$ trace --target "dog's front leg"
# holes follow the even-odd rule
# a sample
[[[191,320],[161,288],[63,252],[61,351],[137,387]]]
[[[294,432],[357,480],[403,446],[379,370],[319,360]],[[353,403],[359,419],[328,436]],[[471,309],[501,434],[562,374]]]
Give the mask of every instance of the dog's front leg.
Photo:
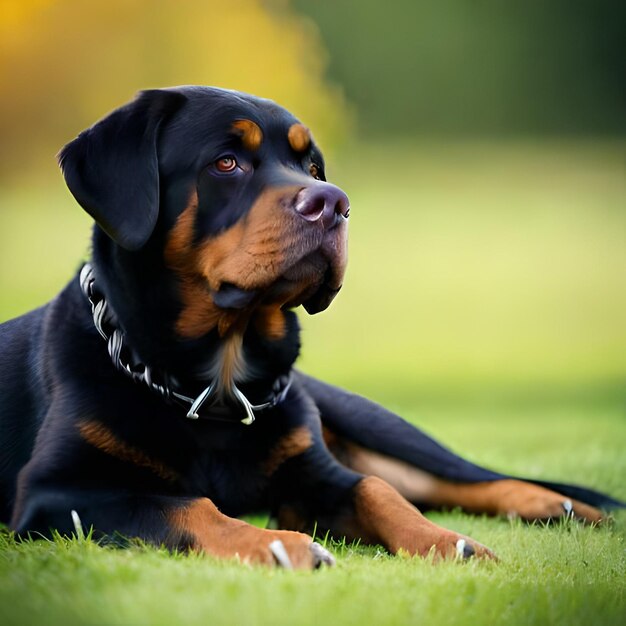
[[[222,514],[210,499],[136,494],[90,490],[58,489],[33,489],[25,500],[22,510],[17,512],[12,527],[22,536],[50,536],[50,529],[55,529],[63,535],[92,531],[95,538],[118,542],[120,538],[137,538],[157,546],[164,545],[170,549],[199,551],[218,558],[235,559],[245,563],[282,566],[298,569],[309,569],[334,562],[329,553],[307,535],[299,532],[265,530]]]
[[[358,539],[367,544],[380,544],[393,554],[403,552],[413,555],[427,556],[431,551],[435,558],[468,558],[473,556],[493,558],[493,552],[472,539],[437,525],[427,519],[389,484],[376,476],[362,476],[340,465],[320,443],[316,443],[303,454],[286,462],[277,474],[273,492],[275,513],[280,527],[303,531],[317,527],[318,534],[328,532],[335,537],[345,537],[349,540]]]

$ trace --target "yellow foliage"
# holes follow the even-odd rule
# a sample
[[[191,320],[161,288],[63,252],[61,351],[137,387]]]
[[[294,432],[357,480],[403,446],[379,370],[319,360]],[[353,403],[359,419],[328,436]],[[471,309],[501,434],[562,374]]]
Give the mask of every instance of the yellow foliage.
[[[14,33],[19,31],[20,27],[28,22],[36,12],[51,4],[56,0],[2,0],[0,7],[0,36],[3,40],[7,37],[11,37]]]
[[[0,173],[44,153],[51,156],[80,130],[130,98],[140,89],[185,84],[208,84],[242,90],[273,99],[293,111],[307,125],[311,126],[321,144],[336,142],[345,129],[346,109],[341,93],[324,79],[326,56],[314,23],[294,13],[286,1],[273,3],[271,9],[261,0],[232,0],[227,3],[204,0],[3,0],[0,22],[0,100]]]

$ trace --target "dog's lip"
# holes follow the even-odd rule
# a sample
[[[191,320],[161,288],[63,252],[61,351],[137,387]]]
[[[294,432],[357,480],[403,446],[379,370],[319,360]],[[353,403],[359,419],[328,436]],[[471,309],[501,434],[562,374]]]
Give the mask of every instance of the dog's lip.
[[[304,309],[311,315],[318,313],[326,309],[342,288],[343,279],[347,263],[347,229],[338,227],[337,232],[331,231],[334,235],[325,237],[319,250],[321,254],[327,261],[327,268],[323,278],[316,291],[302,302]]]
[[[225,309],[244,309],[258,296],[258,290],[254,290],[244,289],[232,283],[227,282],[223,282],[217,291],[211,291],[211,296],[216,306]]]
[[[245,288],[232,282],[222,282],[217,290],[210,290],[214,304],[223,309],[242,309],[259,304],[280,303],[281,308],[294,308],[302,304],[310,315],[326,309],[341,288],[347,260],[347,226],[345,222],[337,227],[323,233],[323,236],[315,241],[314,245],[304,246],[299,252],[296,259],[268,284]]]
[[[322,282],[315,291],[303,299],[301,303],[308,314],[313,315],[326,309],[331,303],[342,288],[342,283],[335,287],[333,287],[332,275],[328,275]]]

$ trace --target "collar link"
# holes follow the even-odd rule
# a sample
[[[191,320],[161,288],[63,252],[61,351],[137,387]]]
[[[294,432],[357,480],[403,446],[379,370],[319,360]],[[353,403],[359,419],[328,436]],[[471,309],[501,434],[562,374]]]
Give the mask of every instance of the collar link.
[[[201,407],[210,400],[210,406],[225,408],[226,405],[220,404],[216,392],[217,386],[215,381],[211,381],[209,385],[195,398],[172,389],[172,385],[177,386],[175,379],[162,372],[158,373],[149,366],[141,362],[126,343],[123,331],[118,328],[118,320],[104,297],[96,287],[94,269],[90,263],[86,263],[80,271],[80,286],[83,293],[91,304],[92,314],[94,325],[107,344],[108,352],[115,367],[136,382],[144,384],[152,391],[157,393],[169,402],[174,402],[188,408],[186,417],[190,419],[207,419],[224,420],[225,418],[199,413]],[[289,374],[276,379],[267,400],[254,406],[233,382],[230,393],[247,415],[240,422],[248,426],[255,421],[255,413],[274,407],[284,401],[292,382],[292,376]]]

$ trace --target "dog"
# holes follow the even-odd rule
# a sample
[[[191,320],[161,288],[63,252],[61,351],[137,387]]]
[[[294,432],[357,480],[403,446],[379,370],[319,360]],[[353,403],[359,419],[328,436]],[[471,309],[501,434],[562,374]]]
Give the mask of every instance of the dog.
[[[347,230],[351,207],[344,191],[326,181],[323,157],[306,125],[272,101],[218,88],[188,86],[145,91],[82,133],[62,149],[58,158],[68,187],[80,206],[95,219],[91,259],[53,301],[0,327],[1,519],[20,535],[71,534],[87,527],[101,540],[136,537],[153,544],[273,566],[311,568],[334,563],[332,555],[309,536],[310,531],[384,546],[388,551],[441,558],[492,558],[494,553],[476,541],[431,523],[415,506],[459,507],[471,512],[546,520],[570,515],[594,524],[602,519],[600,508],[622,505],[608,496],[581,487],[525,481],[468,463],[382,407],[298,372],[293,366],[300,349],[297,306],[312,314],[325,310],[341,288],[347,259]],[[269,511],[278,528],[258,528],[235,518],[261,510]]]

